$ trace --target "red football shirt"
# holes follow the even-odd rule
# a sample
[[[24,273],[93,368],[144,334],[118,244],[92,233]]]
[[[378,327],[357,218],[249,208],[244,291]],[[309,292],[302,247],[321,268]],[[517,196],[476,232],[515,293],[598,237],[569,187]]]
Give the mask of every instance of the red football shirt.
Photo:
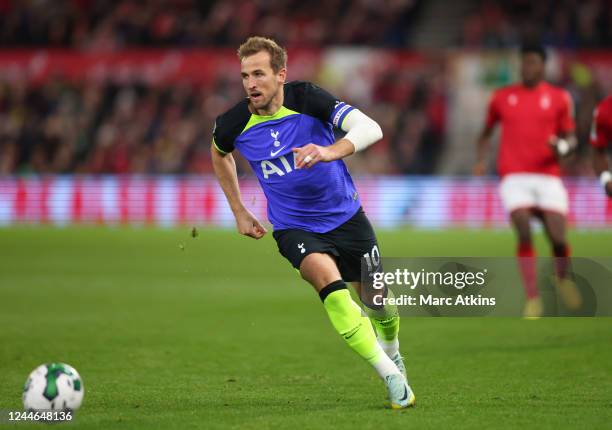
[[[535,88],[529,88],[521,84],[511,85],[495,91],[490,103],[486,123],[487,127],[493,127],[497,121],[501,122],[501,139],[497,163],[498,171],[501,176],[513,173],[533,173],[554,175],[559,176],[561,172],[560,166],[553,150],[549,144],[550,137],[573,131],[575,127],[573,116],[573,105],[569,92],[542,81]]]
[[[590,142],[592,146],[599,148],[604,148],[612,142],[612,96],[607,96],[597,107],[594,112],[594,116],[591,131]]]

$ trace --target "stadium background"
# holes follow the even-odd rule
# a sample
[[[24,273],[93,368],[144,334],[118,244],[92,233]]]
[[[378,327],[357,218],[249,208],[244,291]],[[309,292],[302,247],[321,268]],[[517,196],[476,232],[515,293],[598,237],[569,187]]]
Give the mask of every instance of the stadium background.
[[[214,117],[243,97],[235,49],[250,34],[272,36],[289,48],[289,78],[312,80],[374,117],[384,127],[384,140],[347,160],[365,205],[379,233],[384,256],[513,256],[515,244],[499,201],[493,158],[486,178],[471,178],[476,139],[492,89],[517,80],[517,48],[522,41],[543,41],[550,50],[549,79],[569,90],[574,98],[580,147],[566,167],[565,181],[571,194],[570,242],[576,256],[610,256],[612,206],[591,171],[587,141],[593,107],[612,90],[612,5],[606,0],[526,1],[445,0],[205,1],[0,0],[0,346],[0,408],[20,408],[19,391],[28,372],[44,361],[67,361],[80,371],[87,387],[80,425],[90,428],[185,428],[206,422],[209,428],[321,427],[335,421],[338,427],[378,428],[411,425],[421,428],[494,426],[604,428],[610,420],[612,338],[609,319],[547,319],[535,322],[507,319],[407,319],[401,335],[420,406],[414,415],[389,415],[377,405],[378,381],[357,363],[328,325],[314,295],[280,257],[270,236],[257,243],[234,233],[232,216],[212,175],[209,151]],[[246,206],[265,220],[265,200],[245,163],[237,157]],[[550,253],[541,236],[536,237],[541,256]],[[193,225],[201,230],[197,238],[189,235]]]
[[[491,90],[517,80],[516,46],[520,40],[544,40],[551,49],[548,77],[571,92],[574,100],[580,145],[577,156],[566,165],[572,210],[571,222],[578,227],[602,227],[612,222],[612,207],[600,191],[589,164],[587,140],[593,107],[612,88],[612,55],[604,49],[610,41],[608,1],[562,2],[562,7],[531,6],[525,1],[500,2],[461,1],[442,14],[443,1],[337,1],[323,14],[315,3],[290,2],[88,1],[30,2],[2,1],[0,70],[0,223],[150,223],[166,225],[190,223],[231,226],[231,214],[211,175],[209,148],[213,119],[243,96],[234,49],[247,35],[258,32],[273,36],[290,48],[289,78],[314,81],[372,115],[383,127],[385,138],[370,149],[346,160],[358,181],[366,209],[380,226],[392,227],[404,224],[432,227],[465,226],[504,226],[506,221],[497,196],[495,180],[469,179],[475,155],[474,146]],[[249,166],[240,159],[239,169],[249,202],[258,216],[265,217],[265,200],[252,181]],[[420,175],[406,181],[401,175]],[[490,174],[496,170],[491,156]]]

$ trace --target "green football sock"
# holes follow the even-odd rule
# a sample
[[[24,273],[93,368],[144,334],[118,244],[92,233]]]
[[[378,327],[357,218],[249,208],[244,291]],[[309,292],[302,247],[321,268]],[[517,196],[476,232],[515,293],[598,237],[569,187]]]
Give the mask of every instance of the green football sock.
[[[343,281],[336,281],[326,287],[319,293],[326,311],[333,326],[351,348],[374,367],[382,378],[398,372],[397,368],[389,359],[378,343],[372,326],[367,318],[362,316],[361,309],[352,299]]]
[[[394,315],[386,318],[384,317],[370,317],[373,324],[380,339],[387,342],[391,342],[398,338],[399,329],[400,325],[400,319],[398,315]]]
[[[400,319],[396,305],[379,306],[375,309],[369,306],[365,306],[366,311],[375,329],[379,341],[384,351],[392,358],[399,350],[399,342],[398,337],[400,325]],[[385,292],[385,297],[393,297],[393,293],[388,288]]]

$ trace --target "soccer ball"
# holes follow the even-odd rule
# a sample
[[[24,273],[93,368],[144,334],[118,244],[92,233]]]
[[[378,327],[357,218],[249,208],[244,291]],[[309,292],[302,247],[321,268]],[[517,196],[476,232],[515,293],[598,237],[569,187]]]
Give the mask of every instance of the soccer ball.
[[[82,402],[84,391],[83,383],[79,374],[74,368],[66,364],[60,363],[52,363],[50,364],[44,364],[36,368],[29,376],[24,386],[23,399],[24,407],[26,411],[73,411],[79,408]]]

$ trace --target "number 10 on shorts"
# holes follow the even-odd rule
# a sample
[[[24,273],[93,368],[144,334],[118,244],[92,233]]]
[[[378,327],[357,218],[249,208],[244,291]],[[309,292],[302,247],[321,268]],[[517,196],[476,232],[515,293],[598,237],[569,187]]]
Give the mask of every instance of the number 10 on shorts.
[[[365,260],[367,265],[368,274],[371,278],[373,272],[377,270],[380,264],[380,253],[377,245],[374,245],[371,251],[362,255]]]

